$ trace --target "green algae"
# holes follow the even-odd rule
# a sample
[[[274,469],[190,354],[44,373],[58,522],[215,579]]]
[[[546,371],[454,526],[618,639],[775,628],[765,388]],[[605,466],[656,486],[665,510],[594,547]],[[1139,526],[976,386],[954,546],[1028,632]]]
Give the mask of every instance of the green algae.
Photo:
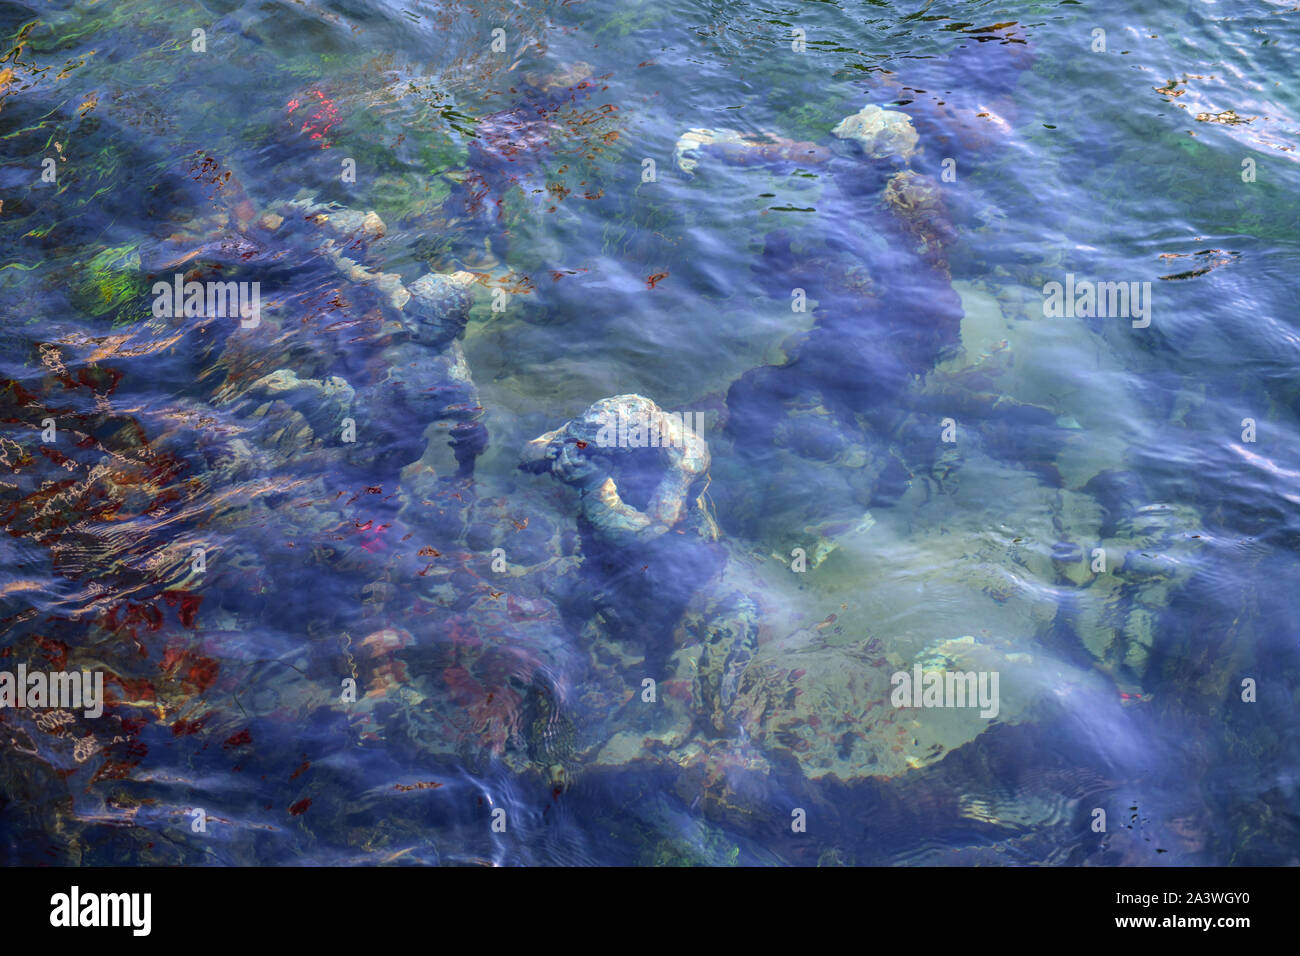
[[[118,247],[103,249],[86,263],[77,267],[85,277],[72,291],[73,302],[90,316],[99,317],[118,311],[142,298],[147,287],[140,270],[140,257],[136,243]],[[141,303],[138,309],[130,309],[113,324],[119,326],[149,313]]]

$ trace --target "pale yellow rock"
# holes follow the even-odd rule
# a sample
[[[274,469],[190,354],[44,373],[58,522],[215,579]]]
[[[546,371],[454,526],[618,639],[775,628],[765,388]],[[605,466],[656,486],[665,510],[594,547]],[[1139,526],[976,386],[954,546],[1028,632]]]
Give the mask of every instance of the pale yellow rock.
[[[896,155],[906,161],[916,152],[919,137],[908,115],[898,111],[886,110],[874,105],[868,105],[858,112],[842,120],[832,131],[837,137],[856,141],[870,158],[885,158]]]

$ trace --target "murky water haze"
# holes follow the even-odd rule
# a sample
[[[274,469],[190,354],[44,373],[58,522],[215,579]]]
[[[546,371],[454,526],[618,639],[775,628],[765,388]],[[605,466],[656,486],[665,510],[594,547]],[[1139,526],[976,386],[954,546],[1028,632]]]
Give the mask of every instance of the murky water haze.
[[[0,613],[7,666],[103,670],[111,700],[101,720],[1,709],[0,844],[9,863],[986,864],[1296,863],[1296,432],[1297,32],[1287,4],[1030,4],[684,3],[10,4],[0,15],[10,54],[0,65],[0,282],[4,295],[0,440]],[[686,497],[679,533],[618,547],[583,520],[576,490],[518,466],[525,445],[606,397],[634,393],[703,418],[712,464]],[[474,275],[460,371],[449,344],[411,341],[384,289],[460,269]],[[262,283],[262,322],[152,315],[150,283],[174,274]],[[914,666],[1000,674],[1000,713],[891,707],[890,674]],[[1045,283],[1149,282],[1151,318],[1045,316]],[[872,159],[831,129],[870,103],[907,114],[919,137],[914,156]],[[384,235],[353,225],[330,252],[295,199],[378,214]],[[943,215],[882,201],[905,169],[931,179]],[[482,423],[488,440],[466,478],[445,441],[454,424]],[[682,166],[688,130],[751,138]],[[631,464],[618,477],[630,502],[641,478]],[[344,414],[360,424],[356,443],[340,440]],[[370,271],[344,275],[339,252]]]

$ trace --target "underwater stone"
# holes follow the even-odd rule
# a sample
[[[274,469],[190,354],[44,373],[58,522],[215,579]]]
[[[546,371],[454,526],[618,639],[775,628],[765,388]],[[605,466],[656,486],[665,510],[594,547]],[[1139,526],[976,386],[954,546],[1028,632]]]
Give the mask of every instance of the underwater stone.
[[[335,432],[349,414],[355,399],[355,391],[344,379],[331,375],[323,379],[300,379],[295,370],[285,368],[273,372],[252,383],[246,397],[282,400],[305,418],[315,432],[319,434]]]
[[[770,133],[747,135],[734,130],[695,128],[687,131],[679,138],[674,151],[674,161],[678,168],[689,176],[693,174],[705,152],[719,156],[724,162],[735,165],[779,164],[786,163],[814,165],[824,162],[831,157],[827,148],[811,142],[799,142]]]
[[[956,241],[956,232],[943,200],[941,188],[933,178],[908,170],[903,170],[891,177],[882,195],[882,201],[894,214],[916,243],[917,251],[933,263],[942,263],[944,250]]]
[[[848,444],[848,440],[829,415],[796,412],[779,423],[776,429],[776,444],[787,448],[804,457],[827,463],[835,461]]]
[[[388,228],[374,211],[365,212],[335,205],[316,203],[309,200],[298,200],[285,203],[286,211],[295,212],[341,238],[355,240],[383,238]],[[274,219],[284,220],[277,213]]]
[[[843,119],[833,130],[834,135],[842,139],[850,139],[858,143],[868,157],[880,159],[896,156],[906,161],[917,151],[918,135],[908,115],[899,111],[886,110],[874,105],[868,105],[857,113]]]

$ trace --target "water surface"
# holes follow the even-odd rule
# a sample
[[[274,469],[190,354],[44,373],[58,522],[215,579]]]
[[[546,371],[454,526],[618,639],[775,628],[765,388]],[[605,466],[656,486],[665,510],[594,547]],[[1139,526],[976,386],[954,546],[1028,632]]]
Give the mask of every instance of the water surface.
[[[857,3],[678,3],[10,3],[0,15],[9,53],[0,65],[0,277],[5,305],[0,357],[3,651],[7,667],[103,671],[110,701],[101,719],[1,710],[3,858],[21,864],[1290,864],[1300,859],[1296,821],[1297,343],[1293,304],[1300,130],[1294,12],[1284,3]],[[641,550],[604,549],[581,524],[576,491],[517,467],[524,445],[604,398],[631,392],[703,417],[713,465],[691,496],[690,533]],[[473,306],[461,341],[489,440],[466,478],[427,419],[378,411],[394,370],[442,388],[436,349],[402,341],[373,284],[346,280],[305,232],[258,231],[261,213],[296,198],[379,215],[386,235],[355,252],[377,274],[474,273]],[[901,162],[869,159],[831,129],[869,103],[908,114],[920,137],[908,169],[932,179],[952,232],[924,252],[879,199]],[[152,315],[151,281],[177,272],[262,284],[262,323]],[[1001,713],[893,708],[888,677],[913,665],[1000,673]],[[1150,284],[1150,325],[1122,316],[1048,317],[1043,287],[1067,279]],[[674,151],[692,128],[814,144],[814,160],[706,156],[689,176]],[[349,445],[323,403],[270,401],[255,384],[276,371],[349,383],[363,432]],[[744,614],[730,594],[750,595],[762,626],[719,720],[718,666]]]

